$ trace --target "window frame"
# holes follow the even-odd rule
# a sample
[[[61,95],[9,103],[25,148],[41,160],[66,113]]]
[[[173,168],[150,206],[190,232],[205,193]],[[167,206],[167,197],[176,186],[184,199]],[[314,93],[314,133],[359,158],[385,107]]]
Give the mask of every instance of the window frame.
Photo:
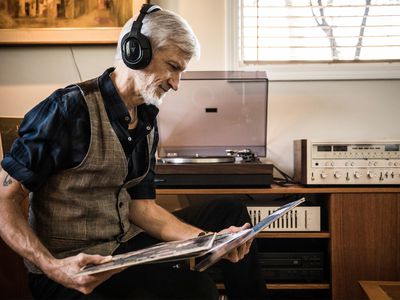
[[[227,13],[226,18],[227,25],[226,30],[227,37],[226,42],[227,65],[229,70],[266,70],[269,80],[274,81],[287,81],[330,80],[385,80],[400,79],[400,61],[364,61],[350,62],[346,61],[324,62],[277,62],[253,64],[246,64],[240,60],[238,42],[239,37],[238,14],[239,0],[225,0]]]

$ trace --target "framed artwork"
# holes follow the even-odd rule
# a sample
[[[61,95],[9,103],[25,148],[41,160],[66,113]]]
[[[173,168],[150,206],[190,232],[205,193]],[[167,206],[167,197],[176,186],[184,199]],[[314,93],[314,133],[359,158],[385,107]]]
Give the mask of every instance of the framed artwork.
[[[22,121],[23,118],[13,117],[0,117],[0,162],[2,159],[4,154],[8,152],[11,148],[12,145],[14,141],[18,136],[18,132],[19,126]]]
[[[112,44],[117,42],[121,27],[126,21],[137,13],[143,4],[149,2],[146,0],[0,0],[0,44],[14,45],[25,44]]]

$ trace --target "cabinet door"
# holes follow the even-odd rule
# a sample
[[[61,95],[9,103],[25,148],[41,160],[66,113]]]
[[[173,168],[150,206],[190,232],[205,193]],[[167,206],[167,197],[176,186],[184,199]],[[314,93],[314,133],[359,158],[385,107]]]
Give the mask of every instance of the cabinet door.
[[[392,193],[370,193],[366,194],[333,194],[330,204],[331,242],[332,300],[353,299],[366,299],[365,295],[358,284],[358,280],[400,280],[400,194]]]

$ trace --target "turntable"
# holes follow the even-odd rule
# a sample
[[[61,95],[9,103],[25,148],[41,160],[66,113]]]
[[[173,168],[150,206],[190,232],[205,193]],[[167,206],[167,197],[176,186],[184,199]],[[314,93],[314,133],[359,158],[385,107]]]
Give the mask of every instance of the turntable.
[[[213,157],[207,156],[203,157],[197,156],[192,157],[173,157],[163,158],[159,160],[156,166],[156,185],[160,188],[164,187],[171,188],[210,188],[214,187],[225,188],[247,188],[251,187],[256,188],[261,188],[270,187],[272,180],[272,165],[262,163],[257,159],[251,162],[245,161],[242,159],[230,156],[223,156]]]
[[[184,73],[182,77],[179,92],[175,94],[167,94],[162,104],[158,118],[159,130],[159,143],[155,182],[158,188],[217,188],[270,187],[272,180],[272,165],[262,163],[259,158],[266,156],[266,127],[268,82],[265,72],[227,72],[217,71],[199,72],[194,71]]]
[[[216,157],[208,156],[196,156],[192,157],[169,157],[160,159],[160,162],[164,163],[179,164],[208,164],[227,163],[235,163],[235,158],[230,156],[214,156]]]

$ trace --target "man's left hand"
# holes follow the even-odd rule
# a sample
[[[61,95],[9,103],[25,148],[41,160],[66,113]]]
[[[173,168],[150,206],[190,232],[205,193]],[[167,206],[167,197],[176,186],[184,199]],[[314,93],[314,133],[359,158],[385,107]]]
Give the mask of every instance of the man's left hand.
[[[246,242],[237,248],[234,249],[225,255],[223,258],[235,263],[239,261],[244,258],[244,256],[248,254],[252,243],[253,239],[250,239],[250,240]],[[228,233],[235,233],[243,230],[248,229],[251,227],[249,223],[245,223],[244,225],[240,227],[232,226],[219,232],[219,234]]]

